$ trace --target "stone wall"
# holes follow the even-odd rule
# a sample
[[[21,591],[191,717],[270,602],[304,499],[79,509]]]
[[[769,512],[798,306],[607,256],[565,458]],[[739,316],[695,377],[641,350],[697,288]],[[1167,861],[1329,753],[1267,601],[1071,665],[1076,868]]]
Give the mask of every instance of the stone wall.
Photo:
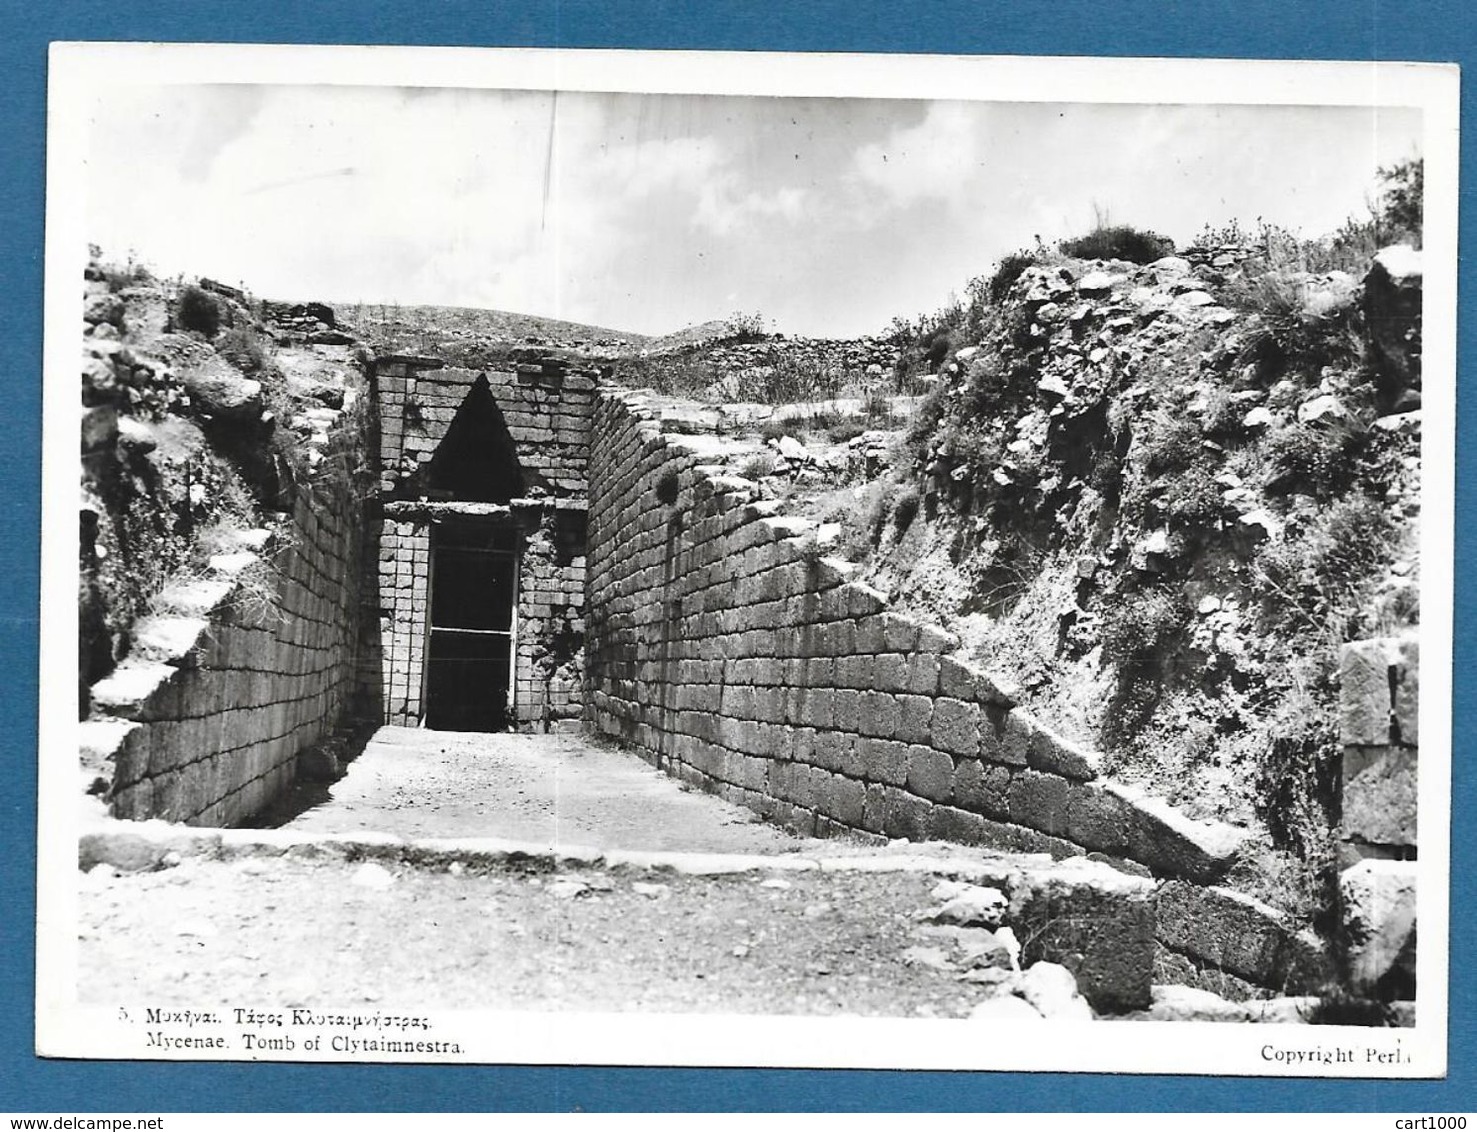
[[[781,518],[774,503],[754,501],[754,484],[703,463],[704,436],[663,435],[640,394],[609,390],[598,397],[591,445],[587,666],[588,716],[600,731],[621,738],[661,769],[810,835],[852,830],[894,838],[937,839],[1068,856],[1089,852],[1146,866],[1156,874],[1204,881],[1219,877],[1234,861],[1242,835],[1232,827],[1193,822],[1161,802],[1099,776],[1097,756],[1060,737],[1013,702],[1008,682],[951,655],[959,642],[945,631],[890,610],[883,595],[852,578],[853,567],[825,555],[801,520]]]
[[[87,790],[103,797],[114,816],[132,819],[156,818],[209,826],[237,825],[254,815],[294,778],[296,756],[340,725],[355,689],[362,515],[350,484],[342,478],[299,491],[291,518],[278,532],[242,532],[238,548],[213,556],[203,576],[176,583],[153,603],[159,612],[137,623],[129,658],[91,689],[92,718],[82,723],[82,760]]]
[[[524,494],[529,497],[579,498],[585,496],[594,378],[588,373],[569,369],[560,359],[515,364],[509,369],[480,371],[445,366],[437,359],[394,355],[378,359],[374,365],[375,396],[379,422],[380,489],[386,498],[417,498],[415,477],[431,459],[456,413],[479,377],[485,377],[506,424],[529,482]]]
[[[585,570],[584,546],[586,478],[595,383],[592,373],[571,369],[560,359],[512,364],[505,370],[479,371],[445,366],[437,359],[395,355],[376,360],[373,393],[378,429],[380,518],[372,524],[370,556],[378,564],[369,580],[366,622],[378,625],[379,671],[365,673],[379,699],[377,714],[387,723],[416,726],[424,717],[433,525],[448,517],[480,516],[512,526],[518,545],[518,595],[513,682],[513,714],[519,728],[540,729],[577,726],[582,713]],[[522,478],[522,494],[501,504],[461,503],[433,490],[427,472],[457,413],[479,381],[484,379],[515,451]]]
[[[1417,637],[1363,639],[1343,646],[1340,659],[1340,738],[1343,745],[1339,885],[1343,924],[1341,951],[1346,982],[1355,992],[1383,999],[1413,999],[1415,988],[1419,656]]]

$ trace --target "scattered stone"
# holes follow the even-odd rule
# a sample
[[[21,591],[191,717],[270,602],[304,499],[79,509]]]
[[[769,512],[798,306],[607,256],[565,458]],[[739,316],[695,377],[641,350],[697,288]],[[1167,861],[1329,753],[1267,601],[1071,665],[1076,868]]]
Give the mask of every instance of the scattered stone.
[[[670,895],[670,886],[665,884],[636,881],[632,883],[631,888],[634,893],[653,899],[661,899]]]
[[[393,886],[395,879],[394,874],[378,863],[370,861],[362,864],[355,871],[350,879],[350,883],[356,886],[372,890],[383,890]]]
[[[1250,1020],[1250,1012],[1245,1004],[1232,1002],[1206,990],[1180,985],[1156,985],[1152,988],[1153,1000],[1147,1014],[1150,1019],[1160,1021],[1241,1022]]]
[[[1077,281],[1077,289],[1080,293],[1089,294],[1098,294],[1110,291],[1114,287],[1127,281],[1126,276],[1096,270],[1086,274]]]
[[[1022,952],[1022,948],[1013,930],[1007,926],[996,928],[993,934],[997,942],[1007,949],[1010,960],[1012,970],[1020,971],[1021,966],[1020,960]]]
[[[976,940],[962,940],[961,944],[966,966],[972,968],[997,968],[1008,971],[1015,970],[1018,947],[1014,950],[998,937],[995,932],[977,932],[980,938]]]
[[[1273,513],[1263,508],[1259,508],[1240,516],[1238,521],[1241,526],[1261,535],[1262,537],[1275,538],[1280,535],[1282,528],[1282,523]]]
[[[1057,963],[1042,961],[1031,965],[1023,974],[1021,980],[1021,994],[1043,1017],[1062,1020],[1092,1020],[1093,1014],[1090,1006],[1078,991],[1076,979],[1067,968]]]
[[[1000,926],[1010,902],[999,889],[983,886],[967,885],[965,889],[949,899],[942,907],[928,914],[927,918],[936,923],[946,923],[970,926],[982,925],[992,929]]]
[[[1308,423],[1326,419],[1347,419],[1348,412],[1338,398],[1330,394],[1326,394],[1314,398],[1300,405],[1297,412],[1299,422]]]
[[[905,965],[926,967],[938,970],[949,970],[953,967],[942,949],[932,947],[914,946],[906,949],[902,952],[900,958]]]
[[[90,295],[84,305],[84,320],[90,324],[109,324],[116,327],[121,325],[126,305],[119,296],[106,292]]]
[[[1256,428],[1269,426],[1275,422],[1275,418],[1271,411],[1265,406],[1257,406],[1247,412],[1242,421],[1243,426],[1247,428]]]

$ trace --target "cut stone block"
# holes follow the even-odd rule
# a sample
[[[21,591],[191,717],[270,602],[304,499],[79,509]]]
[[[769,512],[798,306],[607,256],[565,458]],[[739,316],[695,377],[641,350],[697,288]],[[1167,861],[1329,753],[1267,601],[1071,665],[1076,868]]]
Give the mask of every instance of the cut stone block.
[[[1155,952],[1154,884],[1146,879],[1128,876],[1102,864],[1077,857],[1045,868],[1028,870],[1012,888],[1008,922],[1022,943],[1022,963],[1057,962],[1071,971],[1083,996],[1098,1012],[1119,1013],[1147,1008],[1151,1001]]]
[[[1101,756],[1058,735],[1038,723],[1029,740],[1026,752],[1028,766],[1079,781],[1088,781],[1098,777]]]
[[[931,748],[916,746],[910,748],[906,781],[907,789],[934,802],[947,803],[953,800],[954,792],[954,761],[949,755]]]
[[[1417,746],[1419,741],[1419,638],[1407,637],[1396,641],[1392,707],[1399,740],[1404,745]]]
[[[1328,982],[1333,973],[1330,957],[1318,937],[1291,929],[1280,912],[1244,894],[1220,887],[1204,887],[1178,881],[1163,884],[1156,897],[1158,938],[1165,945],[1199,963],[1206,963],[1257,985],[1296,994],[1315,992]]]
[[[1417,758],[1414,748],[1391,747],[1346,747],[1343,753],[1343,796],[1341,829],[1343,838],[1374,845],[1393,846],[1415,846],[1417,842]]]
[[[1416,926],[1417,916],[1416,865],[1412,862],[1367,859],[1342,872],[1340,882],[1346,975],[1351,986],[1358,992],[1381,998],[1413,998],[1415,989]]]
[[[1340,651],[1340,733],[1343,744],[1366,745],[1383,745],[1390,742],[1392,722],[1391,669],[1398,661],[1398,655],[1387,638],[1378,638],[1345,644]]]

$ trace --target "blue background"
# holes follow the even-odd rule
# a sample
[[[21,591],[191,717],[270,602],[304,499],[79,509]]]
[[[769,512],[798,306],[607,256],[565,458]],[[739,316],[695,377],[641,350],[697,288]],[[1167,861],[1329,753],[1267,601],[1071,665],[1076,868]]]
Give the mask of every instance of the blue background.
[[[1469,398],[1459,398],[1456,648],[1450,1077],[1439,1083],[1346,1082],[1098,1075],[541,1068],[210,1065],[41,1061],[33,1057],[34,871],[45,87],[46,44],[59,39],[824,51],[1421,60],[1466,63],[1477,59],[1477,21],[1467,0],[1440,2],[1234,0],[938,2],[888,4],[875,0],[767,0],[724,4],[652,0],[489,3],[485,0],[339,0],[335,3],[118,0],[0,0],[0,435],[0,662],[7,716],[0,733],[5,786],[0,803],[6,846],[0,865],[0,1111],[637,1110],[1372,1110],[1435,1113],[1477,1109],[1477,915],[1477,853],[1470,740],[1474,729],[1471,631],[1475,606],[1460,566],[1472,548],[1473,413]],[[1463,204],[1477,178],[1463,130]],[[1460,326],[1460,361],[1475,356],[1472,319]],[[1464,124],[1475,120],[1470,85],[1461,98]],[[1472,215],[1462,208],[1462,247],[1471,247]],[[1459,293],[1470,292],[1473,266],[1463,259]]]

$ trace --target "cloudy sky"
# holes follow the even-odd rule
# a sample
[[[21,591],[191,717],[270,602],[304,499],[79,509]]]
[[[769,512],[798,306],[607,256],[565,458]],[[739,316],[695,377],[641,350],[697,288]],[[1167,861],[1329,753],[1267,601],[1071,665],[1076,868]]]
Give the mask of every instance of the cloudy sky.
[[[761,312],[776,328],[794,333],[849,335],[882,330],[893,316],[932,310],[1011,249],[1088,230],[1098,214],[1187,241],[1209,223],[1262,218],[1314,236],[1367,209],[1377,168],[1419,153],[1419,112],[1349,108],[1084,105],[630,95],[353,87],[223,85],[113,88],[95,105],[87,171],[89,238],[117,259],[131,250],[160,272],[212,276],[272,298],[479,306],[545,315],[643,333],[660,333],[736,312]]]

